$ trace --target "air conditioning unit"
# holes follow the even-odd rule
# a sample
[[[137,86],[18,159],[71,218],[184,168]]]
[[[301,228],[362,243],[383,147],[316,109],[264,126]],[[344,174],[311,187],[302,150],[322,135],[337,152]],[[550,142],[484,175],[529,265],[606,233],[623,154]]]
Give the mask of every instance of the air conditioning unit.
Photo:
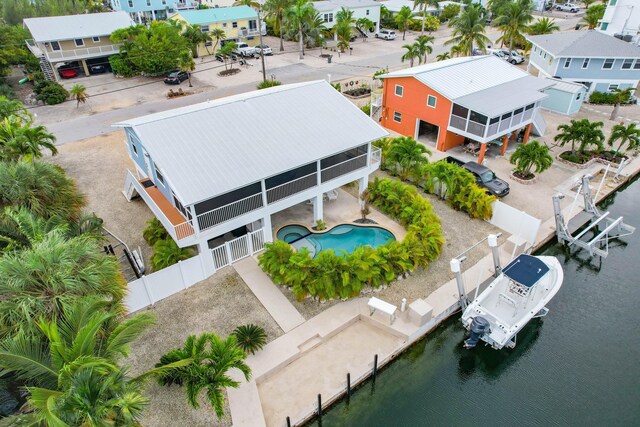
[[[631,34],[627,34],[622,37],[622,40],[626,42],[631,42],[633,40],[633,36]]]
[[[618,39],[622,40],[623,39],[623,35],[621,34],[614,34],[613,36]]]

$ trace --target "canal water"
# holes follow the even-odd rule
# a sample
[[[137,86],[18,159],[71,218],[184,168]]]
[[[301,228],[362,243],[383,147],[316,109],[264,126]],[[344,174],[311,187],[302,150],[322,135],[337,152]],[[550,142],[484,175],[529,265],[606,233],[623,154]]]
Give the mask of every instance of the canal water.
[[[564,285],[548,306],[550,312],[546,318],[534,320],[519,334],[516,349],[497,351],[484,347],[468,350],[461,348],[465,333],[457,317],[450,319],[382,370],[374,384],[371,380],[356,390],[349,401],[343,400],[324,415],[321,425],[325,427],[342,426],[630,426],[640,426],[640,179],[602,203],[601,209],[611,211],[611,217],[624,216],[625,222],[637,228],[637,233],[612,243],[607,259],[590,258],[584,253],[570,253],[558,243],[548,247],[540,253],[557,256],[563,264],[565,275]]]

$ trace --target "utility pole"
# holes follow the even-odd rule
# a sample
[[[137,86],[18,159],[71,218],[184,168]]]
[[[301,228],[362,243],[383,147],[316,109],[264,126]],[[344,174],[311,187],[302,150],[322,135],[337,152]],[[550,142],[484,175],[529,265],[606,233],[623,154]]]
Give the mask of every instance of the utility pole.
[[[265,57],[265,55],[262,49],[263,44],[262,31],[261,10],[261,6],[259,6],[257,11],[258,17],[258,23],[259,41],[261,48],[260,52],[261,62],[262,68],[263,82],[266,82]]]

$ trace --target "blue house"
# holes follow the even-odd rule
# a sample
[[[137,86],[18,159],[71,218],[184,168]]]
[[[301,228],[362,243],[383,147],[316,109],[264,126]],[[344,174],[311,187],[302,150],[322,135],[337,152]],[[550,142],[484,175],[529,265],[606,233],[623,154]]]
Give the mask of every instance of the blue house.
[[[138,23],[142,23],[153,20],[162,20],[167,19],[170,15],[183,10],[197,9],[199,3],[195,0],[110,0],[111,8],[115,11],[124,11],[130,14],[131,18]]]
[[[528,71],[535,69],[540,77],[551,77],[583,84],[587,87],[588,93],[597,92],[608,92],[614,89],[637,88],[640,78],[640,47],[594,30],[587,31],[570,31],[544,35],[528,36],[527,40],[532,43],[528,67]]]
[[[577,113],[580,109],[584,100],[586,99],[587,89],[584,85],[564,80],[554,79],[547,79],[554,84],[542,91],[549,96],[541,101],[541,107],[551,111],[566,115],[572,115]]]

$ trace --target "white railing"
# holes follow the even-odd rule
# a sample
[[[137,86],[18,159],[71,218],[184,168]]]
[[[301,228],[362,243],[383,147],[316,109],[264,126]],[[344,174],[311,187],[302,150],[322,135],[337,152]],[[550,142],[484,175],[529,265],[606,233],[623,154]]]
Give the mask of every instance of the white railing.
[[[514,115],[513,120],[512,118],[511,126],[515,126],[521,123],[523,118],[523,114],[521,111],[521,113]]]
[[[323,183],[348,173],[367,166],[367,153],[347,160],[332,166],[322,169],[321,174],[321,179]]]
[[[105,54],[112,54],[119,53],[120,45],[109,45],[105,46],[100,46],[80,48],[71,50],[63,50],[50,52],[45,50],[45,54],[49,60],[54,60],[75,59]]]
[[[227,242],[215,248],[211,249],[214,265],[216,270],[229,265],[239,260],[255,254],[264,249],[264,229],[259,229]]]
[[[264,229],[260,229],[249,233],[250,238],[251,242],[252,254],[254,254],[264,249],[265,233]]]
[[[532,109],[526,110],[524,111],[523,120],[524,121],[530,120],[533,115],[534,109],[535,108],[530,108]]]
[[[214,265],[216,270],[226,266],[230,265],[230,260],[227,249],[226,244],[216,247],[211,250],[213,258]]]
[[[285,183],[269,189],[267,192],[267,203],[272,203],[313,187],[317,185],[317,171],[310,174]]]
[[[486,137],[488,138],[493,135],[495,135],[498,131],[499,126],[499,122],[495,122],[497,123],[490,124],[488,128],[487,135]]]
[[[382,150],[379,148],[373,147],[372,145],[371,158],[371,163],[372,165],[380,162],[382,157]]]
[[[544,136],[546,129],[546,123],[539,109],[536,109],[533,118],[533,125],[535,129],[540,136]]]
[[[199,229],[202,231],[257,209],[263,207],[262,194],[258,193],[207,212],[201,214],[197,216]]]
[[[41,48],[37,45],[33,39],[26,39],[25,41],[27,45],[29,50],[37,57],[45,56]]]
[[[466,126],[467,120],[468,119],[452,114],[450,118],[450,126],[464,131],[466,130]]]

